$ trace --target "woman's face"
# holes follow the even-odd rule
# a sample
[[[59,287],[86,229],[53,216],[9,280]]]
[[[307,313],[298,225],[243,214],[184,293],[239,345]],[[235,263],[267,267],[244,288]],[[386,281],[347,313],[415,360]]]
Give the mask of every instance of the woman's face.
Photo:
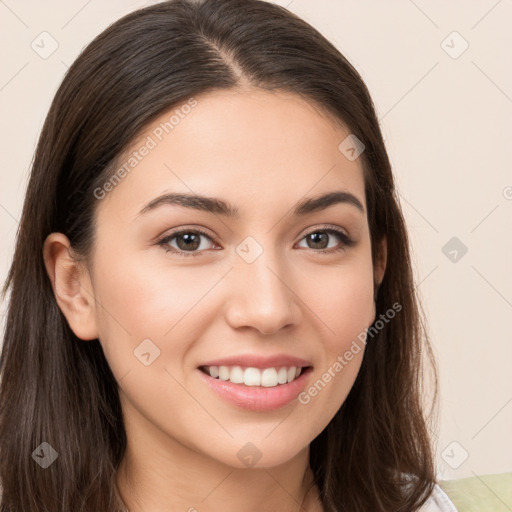
[[[355,380],[364,352],[363,334],[374,318],[374,282],[383,276],[372,264],[361,158],[347,158],[338,147],[350,133],[332,124],[309,104],[295,95],[251,89],[210,93],[175,108],[157,119],[118,163],[120,183],[106,185],[107,194],[97,190],[97,231],[91,267],[90,293],[95,297],[94,322],[106,357],[117,380],[128,436],[164,450],[182,447],[234,467],[278,465],[299,454],[324,429],[344,401]],[[315,202],[321,195],[339,193],[337,201]]]

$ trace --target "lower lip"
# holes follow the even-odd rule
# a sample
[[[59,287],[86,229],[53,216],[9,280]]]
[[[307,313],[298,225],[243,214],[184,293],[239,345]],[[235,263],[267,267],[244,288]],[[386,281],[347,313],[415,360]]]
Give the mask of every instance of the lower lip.
[[[199,374],[206,384],[222,398],[235,405],[241,408],[253,411],[271,411],[283,407],[296,399],[305,386],[307,377],[312,368],[309,368],[300,374],[298,378],[287,384],[279,384],[274,387],[252,386],[247,386],[243,384],[236,384],[229,381],[224,381],[210,376],[198,369]]]

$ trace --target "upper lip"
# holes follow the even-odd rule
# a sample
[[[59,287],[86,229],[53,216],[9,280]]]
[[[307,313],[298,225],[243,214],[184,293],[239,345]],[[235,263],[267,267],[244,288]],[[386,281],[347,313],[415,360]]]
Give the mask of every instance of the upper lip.
[[[283,354],[279,354],[268,356],[249,354],[242,354],[214,360],[211,360],[201,364],[200,366],[238,366],[259,368],[260,369],[276,367],[306,367],[311,366],[311,362],[304,359],[289,355]]]

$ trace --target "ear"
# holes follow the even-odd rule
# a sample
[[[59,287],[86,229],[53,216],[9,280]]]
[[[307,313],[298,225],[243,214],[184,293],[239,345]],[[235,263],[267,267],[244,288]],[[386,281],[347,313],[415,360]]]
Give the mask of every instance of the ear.
[[[377,252],[376,251],[377,257],[374,263],[374,282],[375,296],[377,295],[377,291],[384,277],[387,263],[387,240],[385,236],[381,240],[378,245]]]
[[[43,254],[46,269],[51,281],[55,297],[59,307],[66,318],[70,327],[77,337],[84,340],[92,340],[98,338],[98,332],[95,311],[95,303],[92,284],[88,271],[72,254],[72,250],[68,239],[63,233],[51,233],[45,240]]]

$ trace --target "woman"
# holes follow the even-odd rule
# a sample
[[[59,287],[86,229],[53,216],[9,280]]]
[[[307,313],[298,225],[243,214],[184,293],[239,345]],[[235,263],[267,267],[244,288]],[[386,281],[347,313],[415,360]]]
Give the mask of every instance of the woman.
[[[13,261],[3,293],[11,292],[0,369],[0,475],[3,492],[0,511],[152,511],[184,510],[379,511],[456,510],[435,483],[434,462],[421,401],[422,355],[432,356],[420,322],[409,257],[407,235],[395,192],[391,168],[369,93],[360,76],[332,44],[306,23],[282,7],[256,0],[175,0],[136,11],[106,29],[82,53],[69,70],[53,101],[36,150]]]

